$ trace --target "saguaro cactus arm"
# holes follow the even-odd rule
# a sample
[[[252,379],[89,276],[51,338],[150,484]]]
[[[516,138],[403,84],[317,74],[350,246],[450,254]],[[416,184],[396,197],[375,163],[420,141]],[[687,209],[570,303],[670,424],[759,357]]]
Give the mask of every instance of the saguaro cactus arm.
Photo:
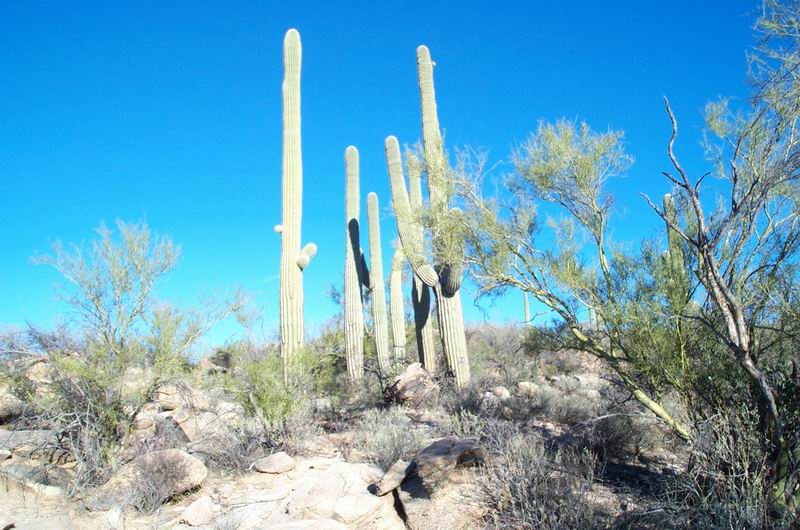
[[[297,260],[297,264],[302,271],[308,265],[317,252],[317,247],[315,243],[308,243],[301,249],[300,254]]]
[[[432,265],[427,260],[424,253],[424,242],[421,236],[423,228],[412,210],[403,174],[399,145],[396,137],[390,135],[385,142],[385,148],[392,195],[392,200],[398,227],[398,231],[404,251],[416,275],[427,285],[433,287],[439,283],[439,277]]]
[[[406,336],[405,315],[403,297],[403,265],[405,258],[401,247],[398,245],[395,250],[392,262],[392,266],[390,276],[390,306],[392,339],[395,362],[399,362],[405,359],[405,348]]]

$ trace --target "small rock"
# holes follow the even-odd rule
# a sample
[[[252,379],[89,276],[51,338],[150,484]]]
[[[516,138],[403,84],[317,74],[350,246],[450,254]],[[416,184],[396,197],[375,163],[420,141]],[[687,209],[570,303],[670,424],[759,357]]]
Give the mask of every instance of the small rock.
[[[522,396],[532,397],[536,395],[537,391],[537,386],[531,382],[524,381],[518,383],[517,386],[518,394]]]
[[[260,459],[255,462],[253,466],[256,471],[263,473],[280,474],[288,471],[294,468],[296,464],[295,460],[290,456],[284,452],[281,451]]]
[[[493,413],[495,416],[499,414],[499,410],[502,403],[500,399],[494,393],[490,392],[484,392],[480,400],[480,406],[482,411],[486,411],[488,413]]]
[[[191,526],[201,526],[209,523],[214,517],[214,503],[208,495],[204,495],[193,502],[182,512],[181,519],[182,521]]]
[[[511,393],[506,387],[502,386],[497,386],[491,389],[491,393],[495,396],[501,401],[505,401],[511,398]]]
[[[11,458],[11,451],[10,451],[6,449],[0,449],[0,461],[2,461]]]
[[[374,493],[379,496],[386,495],[401,485],[404,479],[415,471],[417,464],[398,460],[386,472],[378,482],[373,485]]]
[[[225,401],[221,401],[216,405],[215,410],[218,416],[222,418],[225,417],[241,417],[245,415],[244,408],[239,404]]]
[[[26,446],[43,446],[47,444],[56,444],[57,440],[53,431],[49,430],[8,430],[0,429],[0,449],[5,449],[13,452],[15,448]]]
[[[20,463],[13,459],[0,466],[0,482],[6,490],[13,489],[24,492],[32,492],[43,498],[65,498],[65,491],[73,477],[71,473],[65,470],[48,466],[34,462]]]
[[[195,409],[207,409],[209,405],[207,398],[202,394],[187,386],[170,383],[166,383],[158,387],[153,394],[153,401],[159,404],[162,410],[167,411],[175,410],[183,406]]]
[[[325,397],[317,398],[312,401],[312,409],[315,413],[320,414],[327,414],[333,412],[333,407],[330,399]]]
[[[156,419],[156,417],[160,409],[159,404],[151,402],[142,406],[135,416],[131,428],[134,430],[144,430],[154,426]]]

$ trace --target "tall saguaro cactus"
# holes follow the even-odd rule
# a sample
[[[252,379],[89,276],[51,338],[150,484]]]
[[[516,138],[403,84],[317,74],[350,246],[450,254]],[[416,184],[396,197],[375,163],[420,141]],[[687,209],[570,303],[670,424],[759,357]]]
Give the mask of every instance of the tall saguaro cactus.
[[[529,301],[528,292],[523,290],[523,302],[524,322],[524,326],[531,326],[531,318]]]
[[[430,373],[435,374],[437,369],[434,332],[432,323],[431,308],[432,295],[430,288],[415,272],[412,287],[412,303],[414,316],[416,340],[419,360]],[[423,206],[421,179],[421,163],[413,153],[408,155],[406,162],[409,182],[409,200],[413,215],[417,216],[421,213]],[[422,241],[424,240],[424,230],[422,224],[418,223],[415,227],[415,237]]]
[[[301,249],[302,187],[301,123],[300,108],[300,80],[302,53],[299,33],[293,28],[286,33],[284,44],[284,61],[285,75],[282,88],[283,98],[282,224],[274,228],[281,236],[282,244],[280,271],[280,316],[281,352],[286,367],[294,355],[304,344],[303,290],[303,271],[318,250],[314,243],[310,243]]]
[[[370,261],[370,283],[374,333],[378,362],[381,373],[386,374],[390,373],[391,365],[389,354],[388,335],[388,323],[386,307],[386,297],[382,261],[378,198],[375,192],[370,192],[367,197],[369,239]]]
[[[362,286],[366,284],[365,277],[364,257],[360,245],[360,229],[359,154],[355,146],[349,146],[345,151],[346,185],[345,199],[346,205],[346,238],[345,261],[344,296],[345,347],[348,374],[351,381],[357,381],[363,377],[364,333]]]
[[[683,312],[690,301],[689,288],[689,279],[687,274],[685,258],[681,245],[681,237],[671,225],[678,226],[677,212],[673,197],[667,193],[663,198],[663,205],[667,235],[668,249],[664,256],[666,263],[669,290],[668,294],[670,303],[675,311]]]
[[[405,256],[399,245],[395,250],[392,262],[392,266],[390,274],[390,307],[393,353],[393,362],[400,365],[405,359],[405,351],[406,333],[405,318],[403,296],[403,265],[405,261]]]
[[[420,45],[417,50],[418,77],[422,112],[423,146],[429,193],[429,208],[435,266],[430,263],[424,254],[424,238],[420,237],[421,232],[420,221],[412,209],[402,172],[399,145],[396,138],[391,136],[386,139],[386,152],[394,207],[401,241],[412,268],[421,281],[433,288],[437,301],[437,312],[442,345],[450,370],[454,373],[457,386],[462,387],[469,381],[470,371],[460,293],[463,268],[463,244],[447,227],[448,222],[455,213],[449,206],[450,195],[447,163],[438,119],[433,78],[433,66],[428,48]]]

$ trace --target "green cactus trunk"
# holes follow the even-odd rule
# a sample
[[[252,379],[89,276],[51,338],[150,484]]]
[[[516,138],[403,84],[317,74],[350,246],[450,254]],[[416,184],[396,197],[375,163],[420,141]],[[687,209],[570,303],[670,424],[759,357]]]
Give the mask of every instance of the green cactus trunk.
[[[415,274],[412,287],[412,303],[414,315],[415,331],[419,362],[432,374],[436,374],[437,367],[434,331],[431,313],[431,303],[432,299],[431,288]],[[417,218],[422,214],[423,204],[421,178],[421,163],[414,154],[409,154],[406,163],[408,174],[410,196],[409,201],[413,215]],[[424,237],[424,230],[421,224],[418,224],[415,237],[422,242]]]
[[[365,282],[363,276],[363,256],[360,245],[360,229],[359,154],[355,147],[351,146],[345,150],[346,184],[346,238],[345,261],[344,294],[344,323],[346,360],[349,378],[352,382],[363,378],[364,336],[363,297],[362,286]]]
[[[438,274],[425,257],[423,243],[420,237],[422,226],[418,217],[413,214],[403,175],[398,141],[395,137],[391,136],[386,139],[386,153],[394,206],[401,243],[414,271],[422,282],[432,287],[437,298],[437,311],[442,344],[451,371],[455,375],[457,386],[464,387],[469,381],[469,367],[460,296],[458,291],[452,294],[448,293]],[[426,347],[425,352],[433,351]],[[413,259],[410,253],[415,253]]]
[[[389,353],[388,328],[388,322],[386,306],[386,297],[382,261],[378,196],[371,191],[367,197],[369,239],[371,292],[371,303],[373,318],[373,329],[376,346],[376,350],[379,367],[382,374],[389,374],[391,370],[391,363]]]
[[[302,53],[299,33],[291,28],[284,38],[284,57],[285,77],[283,83],[283,141],[282,224],[275,227],[277,232],[281,234],[282,242],[280,273],[280,317],[281,349],[286,373],[293,357],[304,345],[303,294],[303,271],[316,253],[316,245],[310,243],[301,249],[302,187],[301,123],[300,110],[300,80]]]
[[[395,250],[392,262],[392,267],[390,275],[390,306],[393,355],[393,363],[398,366],[405,364],[406,344],[406,331],[403,296],[403,264],[406,259],[399,245]]]
[[[450,237],[449,231],[440,228],[454,212],[449,208],[450,192],[447,162],[439,125],[433,77],[433,64],[427,46],[420,46],[417,50],[418,77],[421,105],[425,166],[428,178],[431,220],[434,236],[432,241],[435,255],[439,261],[435,268],[441,281],[434,287],[437,298],[437,308],[442,344],[450,369],[455,375],[457,386],[462,387],[469,383],[470,373],[460,292],[463,273],[463,242],[457,237]]]

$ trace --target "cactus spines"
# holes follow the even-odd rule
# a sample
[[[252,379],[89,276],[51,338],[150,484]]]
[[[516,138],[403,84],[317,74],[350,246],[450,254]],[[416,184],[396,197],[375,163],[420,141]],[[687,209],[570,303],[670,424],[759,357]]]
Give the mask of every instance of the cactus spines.
[[[345,258],[344,303],[345,346],[348,374],[351,381],[357,381],[363,377],[363,353],[364,323],[362,293],[364,262],[360,244],[360,230],[359,153],[355,147],[351,146],[345,150],[346,184],[345,200],[346,204],[346,241]]]
[[[388,374],[391,370],[388,339],[388,321],[386,307],[386,297],[382,261],[378,198],[375,192],[370,192],[367,197],[370,260],[371,300],[374,334],[379,368],[382,374]]]
[[[301,128],[300,105],[300,80],[302,53],[299,33],[294,29],[290,29],[286,34],[284,42],[284,61],[285,75],[282,88],[283,98],[282,224],[275,227],[281,236],[282,244],[280,274],[280,316],[281,350],[285,366],[289,363],[293,355],[304,345],[303,301],[303,269],[308,265],[316,251],[316,245],[310,243],[301,250],[302,186]]]
[[[412,290],[412,303],[414,315],[415,331],[419,361],[431,374],[435,374],[437,369],[435,343],[431,314],[431,288],[415,274],[413,279]],[[421,180],[421,164],[416,156],[412,153],[407,156],[406,164],[409,182],[410,204],[415,217],[419,216],[423,207]],[[424,232],[422,225],[418,223],[416,237],[423,242]]]
[[[402,249],[398,246],[395,250],[392,262],[392,266],[390,274],[390,304],[391,324],[393,351],[393,363],[400,365],[405,359],[405,350],[406,334],[405,317],[403,297],[403,266],[405,259]]]

